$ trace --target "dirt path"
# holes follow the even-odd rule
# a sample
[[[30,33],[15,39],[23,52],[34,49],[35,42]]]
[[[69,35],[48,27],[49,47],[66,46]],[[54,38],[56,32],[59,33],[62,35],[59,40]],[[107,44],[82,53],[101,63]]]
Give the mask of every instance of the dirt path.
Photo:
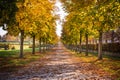
[[[9,74],[9,79],[7,80],[111,80],[108,76],[104,75],[100,76],[102,75],[96,73],[97,69],[94,65],[92,65],[89,63],[84,63],[78,60],[79,59],[73,56],[72,55],[67,49],[66,50],[60,42],[57,47],[55,47],[53,52],[50,55],[46,56],[46,58],[39,61],[34,62],[23,68],[17,72],[13,74]]]

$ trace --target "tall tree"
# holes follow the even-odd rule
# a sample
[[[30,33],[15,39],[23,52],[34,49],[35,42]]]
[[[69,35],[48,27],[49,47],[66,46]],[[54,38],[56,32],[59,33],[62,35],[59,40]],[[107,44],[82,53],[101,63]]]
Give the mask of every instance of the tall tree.
[[[17,0],[10,0],[12,1],[6,0],[0,0],[0,26],[3,26],[3,29],[5,29],[7,28],[4,28],[4,24],[7,24],[7,27],[9,25],[13,25],[16,21],[15,16],[16,10],[17,12],[17,8],[16,4]]]
[[[68,16],[69,16],[74,13],[79,16],[81,17],[77,20],[72,21],[74,25],[74,29],[76,28],[75,25],[78,25],[79,22],[80,29],[82,25],[84,30],[83,30],[85,35],[83,36],[86,36],[86,47],[88,43],[88,34],[91,34],[91,32],[95,31],[96,32],[99,34],[99,38],[98,55],[98,59],[102,59],[102,37],[103,33],[110,30],[110,29],[114,29],[115,28],[120,24],[120,20],[119,16],[120,16],[119,12],[120,10],[119,5],[120,7],[120,1],[118,0],[92,0],[94,1],[88,0],[68,0],[70,1],[61,0],[63,3],[66,12],[70,13],[69,14]],[[66,22],[63,24],[65,24],[63,28],[63,32],[62,37],[65,43],[66,41],[67,43],[66,37],[69,37],[66,32],[66,31],[69,32],[66,27],[65,29],[64,27],[70,26],[71,25],[69,21],[71,21],[66,19]],[[91,35],[96,37],[97,35],[92,33],[93,34]],[[89,50],[86,50],[86,56],[88,51]],[[71,27],[67,27],[69,28]],[[93,28],[93,31],[92,30]],[[81,41],[80,42],[81,44]]]

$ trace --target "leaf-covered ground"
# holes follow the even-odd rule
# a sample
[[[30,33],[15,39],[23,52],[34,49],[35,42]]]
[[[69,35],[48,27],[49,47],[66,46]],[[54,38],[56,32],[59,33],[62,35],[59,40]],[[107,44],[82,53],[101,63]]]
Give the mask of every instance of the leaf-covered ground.
[[[18,70],[17,71],[0,73],[0,80],[114,80],[110,75],[108,72],[106,72],[101,68],[90,62],[84,61],[78,57],[77,57],[74,55],[68,50],[60,43],[59,43],[57,47],[54,48],[52,52],[51,52],[47,55],[45,57],[33,62],[28,64],[23,67],[18,68]]]

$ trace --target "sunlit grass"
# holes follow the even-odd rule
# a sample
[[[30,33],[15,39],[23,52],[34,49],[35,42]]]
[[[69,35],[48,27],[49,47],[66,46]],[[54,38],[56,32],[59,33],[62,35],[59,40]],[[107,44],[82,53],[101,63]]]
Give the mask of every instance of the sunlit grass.
[[[74,55],[80,58],[80,60],[84,62],[91,63],[95,64],[95,65],[109,73],[111,73],[109,74],[115,77],[119,79],[117,80],[120,80],[120,58],[110,57],[106,56],[102,56],[104,57],[103,60],[97,60],[97,53],[89,53],[89,56],[85,56],[85,53],[78,53],[80,54],[76,53]]]
[[[19,55],[19,51],[21,50],[1,50],[0,52],[0,56],[1,58],[10,57],[17,57]],[[32,49],[30,48],[28,49],[24,49],[24,52],[32,52]],[[36,51],[38,51],[38,48],[36,48]]]
[[[24,58],[20,59],[21,58],[16,58],[10,61],[9,61],[11,65],[20,66],[22,66],[31,62],[37,60],[42,57],[43,57],[43,54],[38,54],[38,53],[34,55],[33,55],[30,53],[25,53]]]
[[[31,62],[38,60],[46,54],[42,54],[38,53],[38,48],[36,48],[36,54],[32,55],[34,54],[31,53],[32,49],[25,49],[24,52],[24,58],[19,58],[19,50],[9,50],[3,51],[5,50],[1,51],[0,52],[0,69],[3,70],[8,68],[12,70],[15,70],[15,67],[25,66],[25,65],[30,63]]]

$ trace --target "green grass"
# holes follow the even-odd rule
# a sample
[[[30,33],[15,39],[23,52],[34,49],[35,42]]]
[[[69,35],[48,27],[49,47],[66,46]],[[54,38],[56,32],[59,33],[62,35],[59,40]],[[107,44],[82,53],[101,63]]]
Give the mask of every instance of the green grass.
[[[0,53],[0,58],[15,57],[17,57],[19,54],[19,50],[1,50]],[[24,53],[28,52],[32,52],[32,48],[28,48],[30,49],[24,49]],[[38,48],[36,48],[36,53],[38,50]]]
[[[0,58],[10,57],[14,57],[14,56],[18,55],[19,51],[20,50],[3,50],[1,51],[0,52]]]
[[[26,65],[30,63],[31,62],[35,61],[43,57],[44,56],[46,55],[44,54],[42,54],[38,53],[38,48],[36,48],[36,54],[32,55],[34,54],[31,54],[32,49],[31,48],[29,49],[25,49],[24,52],[24,58],[20,59],[19,56],[19,50],[4,50],[0,51],[0,70],[5,71],[3,70],[7,70],[11,71],[12,69],[12,71],[17,69],[17,67],[20,67],[21,65],[21,67]]]
[[[79,54],[75,53],[74,55],[80,58],[81,60],[81,61],[95,64],[95,65],[109,73],[118,80],[120,80],[120,58],[116,58],[118,57],[114,58],[116,57],[103,56],[103,60],[97,60],[98,58],[97,57],[97,53],[89,53],[89,56],[85,56],[85,53],[81,53]]]

